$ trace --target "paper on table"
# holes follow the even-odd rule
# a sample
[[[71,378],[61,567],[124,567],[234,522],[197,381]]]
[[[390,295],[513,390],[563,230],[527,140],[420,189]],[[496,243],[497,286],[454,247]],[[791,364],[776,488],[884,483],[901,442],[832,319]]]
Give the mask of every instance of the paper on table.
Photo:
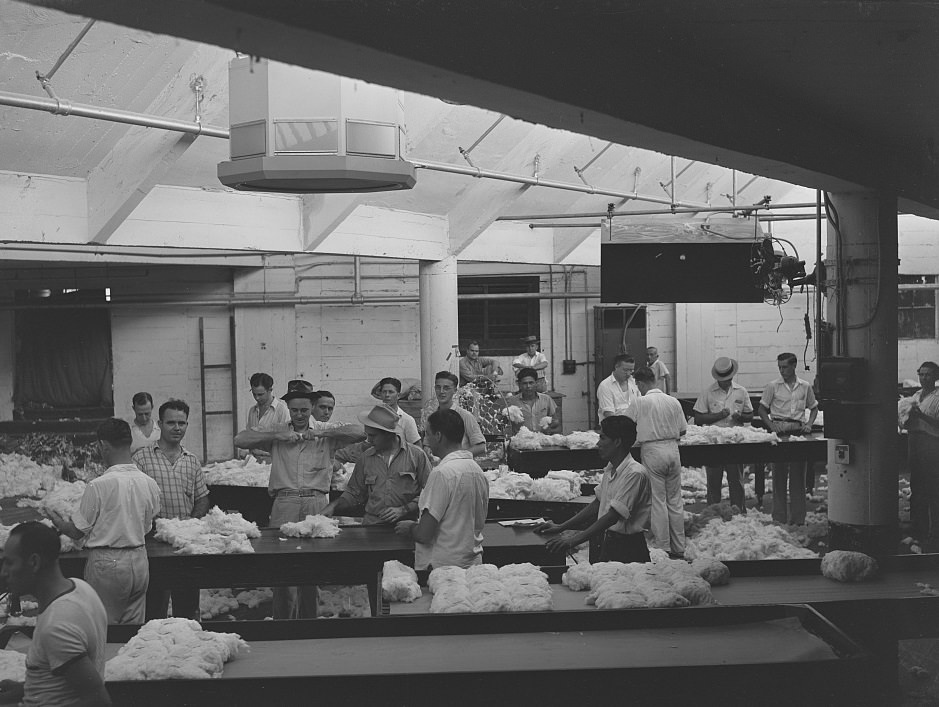
[[[510,520],[498,521],[499,524],[505,527],[532,527],[546,521],[542,518],[536,519],[526,519]]]

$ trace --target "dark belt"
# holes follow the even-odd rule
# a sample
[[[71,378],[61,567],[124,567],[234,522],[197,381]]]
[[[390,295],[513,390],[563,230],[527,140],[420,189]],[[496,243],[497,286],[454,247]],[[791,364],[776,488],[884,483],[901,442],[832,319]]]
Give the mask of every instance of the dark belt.
[[[139,549],[144,547],[144,545],[138,545],[134,546],[124,546],[120,547],[110,546],[99,546],[89,547],[86,549],[93,550],[101,549],[114,550],[128,550]]]
[[[283,489],[276,492],[276,497],[311,497],[319,495],[327,495],[328,492],[312,489],[305,489],[301,490],[291,489]]]

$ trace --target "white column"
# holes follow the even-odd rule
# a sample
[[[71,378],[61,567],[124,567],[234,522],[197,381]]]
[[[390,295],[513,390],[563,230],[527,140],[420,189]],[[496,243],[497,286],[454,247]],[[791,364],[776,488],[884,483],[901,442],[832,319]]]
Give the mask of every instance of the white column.
[[[438,261],[421,261],[419,267],[420,321],[420,354],[422,391],[425,402],[433,396],[434,376],[440,370],[456,370],[454,357],[457,351],[454,347],[458,345],[457,264],[457,257],[452,255]]]
[[[856,430],[848,439],[829,441],[828,459],[830,540],[832,548],[895,554],[898,537],[898,482],[896,455],[897,289],[897,203],[895,198],[872,192],[831,194],[831,198],[837,212],[839,229],[829,224],[826,258],[829,287],[827,319],[833,326],[832,354],[866,359],[866,372],[860,404],[845,406],[858,412]],[[846,464],[836,461],[836,444],[848,444],[851,461]],[[839,313],[839,304],[844,301],[843,313]],[[844,291],[837,291],[839,279]]]

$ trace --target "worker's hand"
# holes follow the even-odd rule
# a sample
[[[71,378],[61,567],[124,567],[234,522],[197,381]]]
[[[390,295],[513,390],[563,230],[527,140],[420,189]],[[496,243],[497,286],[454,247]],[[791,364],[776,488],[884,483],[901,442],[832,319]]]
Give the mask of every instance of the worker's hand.
[[[559,536],[561,537],[551,538],[545,543],[545,547],[549,552],[556,553],[564,553],[570,550],[573,546],[569,536]]]
[[[731,411],[729,409],[725,408],[721,411],[721,415],[720,419],[724,419],[731,415]]]
[[[406,515],[408,511],[403,507],[389,507],[382,510],[378,515],[382,522],[389,523],[395,523]]]
[[[540,534],[556,534],[562,531],[560,525],[553,522],[548,521],[539,524],[532,528],[533,532]]]
[[[734,412],[732,415],[732,419],[737,422],[741,422],[744,420],[744,416],[739,412]]]
[[[395,533],[403,536],[412,537],[412,528],[418,523],[413,520],[404,520],[398,522],[395,526]]]
[[[277,441],[288,442],[294,442],[299,441],[300,438],[298,433],[297,433],[292,430],[283,430],[275,433],[273,438]]]
[[[809,423],[807,423],[802,425],[801,430],[800,430],[802,434],[807,434],[811,433],[812,429],[812,425]]]

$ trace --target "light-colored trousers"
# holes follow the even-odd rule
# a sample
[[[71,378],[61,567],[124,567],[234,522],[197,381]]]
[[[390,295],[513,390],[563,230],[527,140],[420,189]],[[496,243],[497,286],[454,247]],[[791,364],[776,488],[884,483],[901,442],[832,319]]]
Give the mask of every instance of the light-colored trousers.
[[[297,587],[273,587],[273,619],[315,618],[316,609],[315,585],[305,585]],[[328,494],[317,494],[313,496],[301,496],[276,497],[273,502],[270,518],[270,526],[277,528],[287,522],[299,522],[305,519],[307,515],[318,515],[329,504]]]
[[[681,493],[681,465],[677,440],[663,440],[665,441],[643,442],[641,446],[641,462],[650,473],[652,498],[651,515],[651,528],[656,548],[680,554],[684,553],[685,545],[683,503]]]
[[[90,548],[84,571],[84,580],[95,589],[106,610],[109,624],[145,624],[146,594],[149,582],[149,568],[147,552],[144,547],[124,549],[108,548]]]

